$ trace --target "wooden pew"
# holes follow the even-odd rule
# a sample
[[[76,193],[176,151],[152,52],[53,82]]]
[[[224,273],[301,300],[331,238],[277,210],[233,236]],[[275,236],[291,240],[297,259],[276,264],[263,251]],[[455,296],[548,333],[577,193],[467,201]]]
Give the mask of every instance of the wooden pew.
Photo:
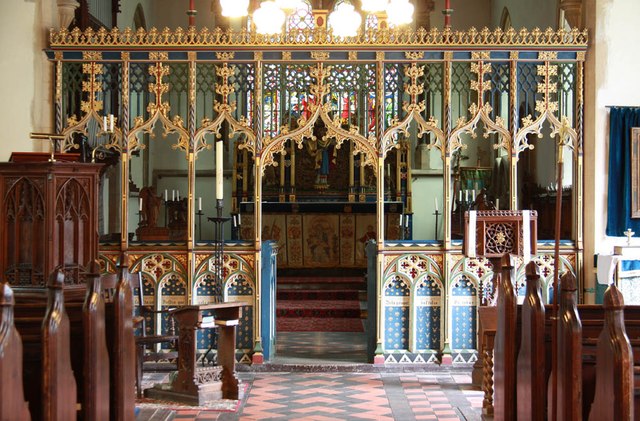
[[[87,278],[87,292],[82,311],[83,325],[83,367],[84,381],[81,395],[83,419],[88,421],[95,420],[106,420],[109,416],[109,399],[104,398],[110,394],[109,371],[110,373],[109,358],[106,340],[105,307],[101,282],[99,261],[92,261]]]
[[[598,337],[606,334],[607,321],[614,316],[606,316],[604,306],[590,305],[575,306],[575,278],[567,273],[561,282],[561,293],[558,332],[560,339],[557,345],[562,348],[558,351],[558,396],[557,419],[579,419],[590,412],[595,391],[596,375],[596,360]],[[523,304],[516,313],[516,330],[522,335],[518,360],[518,390],[517,397],[518,419],[544,419],[544,412],[547,388],[551,369],[550,359],[551,353],[551,307],[542,307],[538,276],[533,266],[528,266],[527,271],[527,293]],[[621,314],[625,314],[624,325],[634,351],[636,371],[640,368],[640,307],[628,306],[617,310]],[[495,381],[496,397],[505,392],[497,389],[504,387],[504,382]],[[540,341],[541,332],[545,332],[542,352]],[[493,375],[492,367],[486,367],[487,376]],[[640,384],[640,375],[635,377],[635,385]],[[603,361],[617,361],[609,357]],[[611,395],[613,389],[609,387],[607,393]],[[494,313],[500,313],[499,309],[494,307]],[[496,359],[500,358],[500,352],[496,352]],[[490,325],[484,331],[491,332]],[[492,314],[488,307],[485,313]],[[491,336],[485,332],[485,339]],[[485,408],[485,412],[490,411],[490,407]],[[485,394],[491,391],[485,388]],[[582,330],[579,326],[582,319]],[[496,338],[501,335],[497,331]]]
[[[64,421],[76,419],[76,383],[71,365],[70,338],[70,325],[64,302],[64,274],[57,270],[50,278],[47,287],[47,303],[45,308],[38,299],[24,300],[16,293],[16,299],[14,315],[15,324],[23,340],[23,379],[25,387],[25,396],[29,402],[29,406],[32,418]],[[36,291],[30,291],[31,298],[39,297]]]
[[[22,341],[14,325],[13,307],[14,303],[13,290],[5,283],[1,283],[0,288],[0,401],[0,420],[31,420],[28,405],[24,398],[22,370],[22,362],[23,358]]]
[[[495,386],[494,401],[494,415],[497,420],[508,420],[515,419],[516,413],[516,368],[517,344],[514,340],[516,332],[516,315],[517,305],[516,294],[511,281],[511,272],[513,268],[510,263],[509,255],[505,255],[502,261],[502,270],[495,277],[498,294],[497,301],[497,327],[494,345],[494,382]]]
[[[526,267],[526,294],[521,309],[521,334],[520,349],[517,360],[517,371],[518,375],[517,390],[517,418],[522,420],[541,421],[545,419],[546,395],[546,385],[545,370],[540,368],[545,366],[545,352],[544,348],[545,310],[542,300],[542,284],[537,265],[533,262],[529,262]]]
[[[128,277],[128,259],[124,256],[120,259],[119,268],[119,274],[114,284],[106,283],[113,277],[105,277],[104,290],[113,289],[112,300],[106,304],[106,320],[107,338],[110,363],[110,420],[133,421],[135,417],[136,352],[133,322],[133,292]]]
[[[624,301],[622,295],[615,285],[611,285],[605,292],[603,304],[605,315],[604,327],[598,339],[597,352],[595,397],[589,415],[589,421],[611,420],[624,421],[631,421],[634,415],[633,370],[633,358],[631,346],[626,333],[623,317]]]

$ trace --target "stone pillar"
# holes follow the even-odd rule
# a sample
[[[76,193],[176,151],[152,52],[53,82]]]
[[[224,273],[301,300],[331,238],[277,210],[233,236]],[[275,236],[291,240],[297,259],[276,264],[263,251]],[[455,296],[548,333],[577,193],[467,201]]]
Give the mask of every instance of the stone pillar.
[[[75,16],[75,10],[81,5],[75,0],[57,0],[58,12],[58,21],[60,28],[68,28]]]
[[[565,17],[571,27],[582,28],[582,0],[561,0],[560,5],[561,10],[563,10],[565,14]]]

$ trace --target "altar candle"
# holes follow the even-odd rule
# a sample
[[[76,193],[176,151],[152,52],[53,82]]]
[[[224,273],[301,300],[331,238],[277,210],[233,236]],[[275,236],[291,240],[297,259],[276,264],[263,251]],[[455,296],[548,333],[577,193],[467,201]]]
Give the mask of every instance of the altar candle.
[[[472,201],[475,201],[476,197],[476,192],[474,189],[472,192]]]
[[[465,189],[465,202],[468,202],[468,190]]]
[[[438,201],[437,196],[434,197],[435,205],[435,211],[438,212]]]
[[[165,202],[168,201],[168,191],[169,190],[165,189],[164,194],[164,198]]]
[[[143,205],[143,200],[141,197],[139,200],[139,210],[141,213]]]
[[[198,197],[198,211],[202,211],[202,198],[200,197]]]
[[[400,219],[398,220],[400,220],[399,224],[402,228],[403,224],[403,214],[400,214]]]
[[[177,190],[176,194],[176,198],[179,202],[180,200],[180,195],[179,190]]]
[[[459,193],[459,202],[462,202],[462,190],[460,190]]]
[[[498,210],[500,209],[499,204],[499,198],[496,198],[496,209]]]
[[[172,201],[175,201],[175,190],[172,190]]]
[[[216,144],[216,200],[223,200],[223,142],[219,140]]]
[[[110,131],[113,132],[114,128],[114,115],[112,114],[110,114]]]
[[[235,213],[232,218],[233,218],[233,226],[236,227],[237,227],[237,219]]]
[[[238,225],[242,224],[241,223],[241,215],[239,212],[237,216]]]
[[[105,116],[103,116],[103,131],[106,132],[107,130],[107,117]]]

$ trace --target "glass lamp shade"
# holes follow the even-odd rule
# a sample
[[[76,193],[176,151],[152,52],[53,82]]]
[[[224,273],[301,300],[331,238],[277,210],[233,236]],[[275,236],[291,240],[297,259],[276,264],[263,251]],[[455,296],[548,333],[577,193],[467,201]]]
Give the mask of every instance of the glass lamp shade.
[[[328,25],[332,30],[334,35],[343,37],[352,36],[356,36],[360,27],[363,18],[355,10],[353,5],[345,1],[337,5],[334,10],[328,17]]]
[[[303,1],[301,0],[275,0],[275,2],[279,8],[286,12],[287,11],[293,11],[298,9],[302,7],[303,5]]]
[[[397,26],[406,24],[411,23],[413,19],[413,15],[414,7],[408,0],[391,0],[386,9],[387,13],[388,22],[392,25]]]
[[[247,16],[248,12],[249,0],[220,0],[221,9],[221,15],[227,17],[232,17],[230,18],[238,17]]]
[[[372,13],[385,11],[388,4],[388,0],[362,0],[362,4],[361,7],[363,11],[370,12]]]
[[[281,32],[285,19],[285,14],[274,1],[264,1],[257,10],[253,13],[253,20],[256,26],[256,32],[263,34],[275,34]]]

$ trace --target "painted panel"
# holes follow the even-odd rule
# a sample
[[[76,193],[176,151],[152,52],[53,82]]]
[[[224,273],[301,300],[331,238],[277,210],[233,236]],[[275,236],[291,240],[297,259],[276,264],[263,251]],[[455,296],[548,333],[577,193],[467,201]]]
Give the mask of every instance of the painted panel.
[[[296,267],[303,266],[303,260],[302,215],[287,215],[287,253],[288,259],[287,266]],[[281,264],[280,260],[278,260],[279,267]]]
[[[400,277],[396,276],[385,285],[384,292],[384,301],[383,306],[384,310],[384,346],[385,350],[408,350],[409,346],[409,315],[410,287]]]
[[[330,215],[321,214],[317,215],[303,215],[304,226],[303,229],[304,242],[303,246],[304,254],[304,265],[307,267],[335,267],[336,261],[339,261],[339,246],[338,229],[339,219],[338,215]]]
[[[451,345],[452,349],[475,349],[476,345],[476,318],[477,292],[475,286],[467,276],[463,274],[454,281],[451,290],[450,304],[452,321],[451,319],[452,332]]]
[[[434,349],[440,349],[441,303],[441,288],[430,274],[420,280],[416,287],[414,300],[415,310],[415,336],[416,340],[415,345],[417,350]]]

